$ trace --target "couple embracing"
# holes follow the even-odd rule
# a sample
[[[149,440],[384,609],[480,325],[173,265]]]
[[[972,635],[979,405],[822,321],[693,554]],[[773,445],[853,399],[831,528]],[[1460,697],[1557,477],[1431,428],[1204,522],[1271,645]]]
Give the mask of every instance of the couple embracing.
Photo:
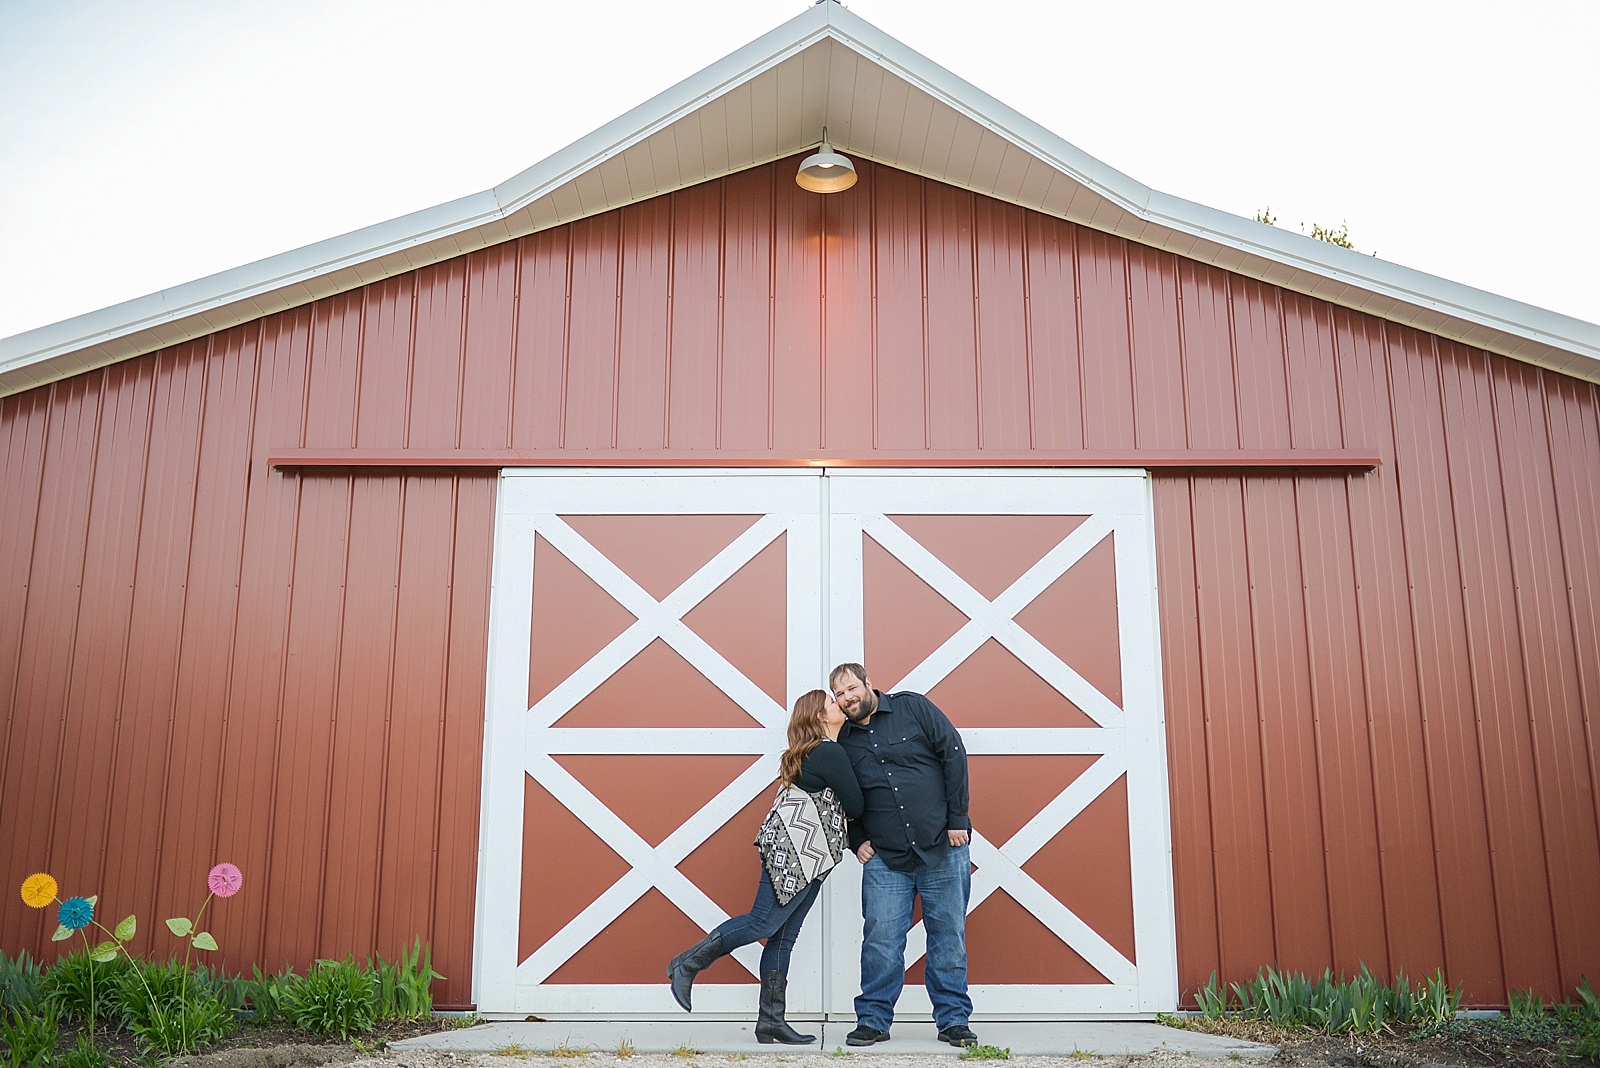
[[[927,938],[925,981],[941,1040],[957,1046],[977,1044],[970,1023],[964,922],[970,893],[968,786],[965,746],[949,719],[924,695],[907,692],[884,694],[873,689],[863,666],[847,662],[830,672],[831,694],[815,689],[796,700],[787,729],[788,746],[780,762],[780,799],[763,830],[763,840],[787,798],[796,798],[827,835],[833,853],[814,874],[789,851],[779,865],[766,847],[754,904],[749,913],[728,919],[667,966],[675,999],[688,1011],[694,977],[724,953],[765,938],[756,1039],[763,1043],[806,1044],[816,1036],[797,1033],[785,1020],[786,985],[791,950],[825,876],[847,843],[862,864],[861,992],[855,999],[856,1028],[845,1039],[849,1046],[865,1046],[889,1040],[894,1008],[904,982],[906,937],[912,925],[914,900],[920,897]]]

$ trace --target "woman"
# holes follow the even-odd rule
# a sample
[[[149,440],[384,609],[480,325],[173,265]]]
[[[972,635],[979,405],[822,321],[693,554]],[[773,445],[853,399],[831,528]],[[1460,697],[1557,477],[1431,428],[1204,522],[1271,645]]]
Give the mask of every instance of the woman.
[[[673,959],[667,969],[675,999],[686,1011],[690,1009],[690,993],[695,976],[723,954],[762,939],[767,939],[761,958],[761,985],[756,1036],[760,1043],[808,1044],[817,1036],[797,1033],[785,1021],[786,983],[791,951],[805,918],[816,899],[826,871],[782,902],[763,863],[754,903],[749,913],[726,920],[696,945]],[[780,761],[780,782],[816,795],[830,788],[846,818],[858,818],[863,810],[863,796],[847,756],[835,741],[846,719],[833,698],[823,690],[810,691],[796,700],[787,729],[788,746]]]

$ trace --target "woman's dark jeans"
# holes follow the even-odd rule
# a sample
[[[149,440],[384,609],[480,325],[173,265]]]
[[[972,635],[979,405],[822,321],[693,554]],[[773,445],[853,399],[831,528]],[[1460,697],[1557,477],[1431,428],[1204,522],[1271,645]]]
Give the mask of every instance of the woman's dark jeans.
[[[763,975],[774,971],[787,976],[792,949],[806,916],[817,898],[823,879],[813,879],[784,906],[778,902],[763,864],[754,903],[749,913],[727,919],[712,932],[721,936],[724,953],[759,940],[767,939],[761,958],[761,971]]]

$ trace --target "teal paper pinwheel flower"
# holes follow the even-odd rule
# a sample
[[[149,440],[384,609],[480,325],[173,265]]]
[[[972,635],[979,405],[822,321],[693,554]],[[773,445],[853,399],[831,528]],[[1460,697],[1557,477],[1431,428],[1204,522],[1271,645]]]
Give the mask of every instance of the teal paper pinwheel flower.
[[[90,901],[80,896],[76,896],[63,901],[58,911],[58,918],[61,925],[71,931],[77,931],[86,927],[93,921],[94,907]]]

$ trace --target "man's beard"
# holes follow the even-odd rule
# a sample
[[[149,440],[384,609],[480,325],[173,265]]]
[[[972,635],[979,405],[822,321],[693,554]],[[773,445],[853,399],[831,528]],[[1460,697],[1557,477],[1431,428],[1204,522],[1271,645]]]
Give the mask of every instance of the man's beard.
[[[846,717],[853,723],[860,723],[870,718],[875,713],[877,706],[876,693],[868,692],[853,709],[845,709]]]

